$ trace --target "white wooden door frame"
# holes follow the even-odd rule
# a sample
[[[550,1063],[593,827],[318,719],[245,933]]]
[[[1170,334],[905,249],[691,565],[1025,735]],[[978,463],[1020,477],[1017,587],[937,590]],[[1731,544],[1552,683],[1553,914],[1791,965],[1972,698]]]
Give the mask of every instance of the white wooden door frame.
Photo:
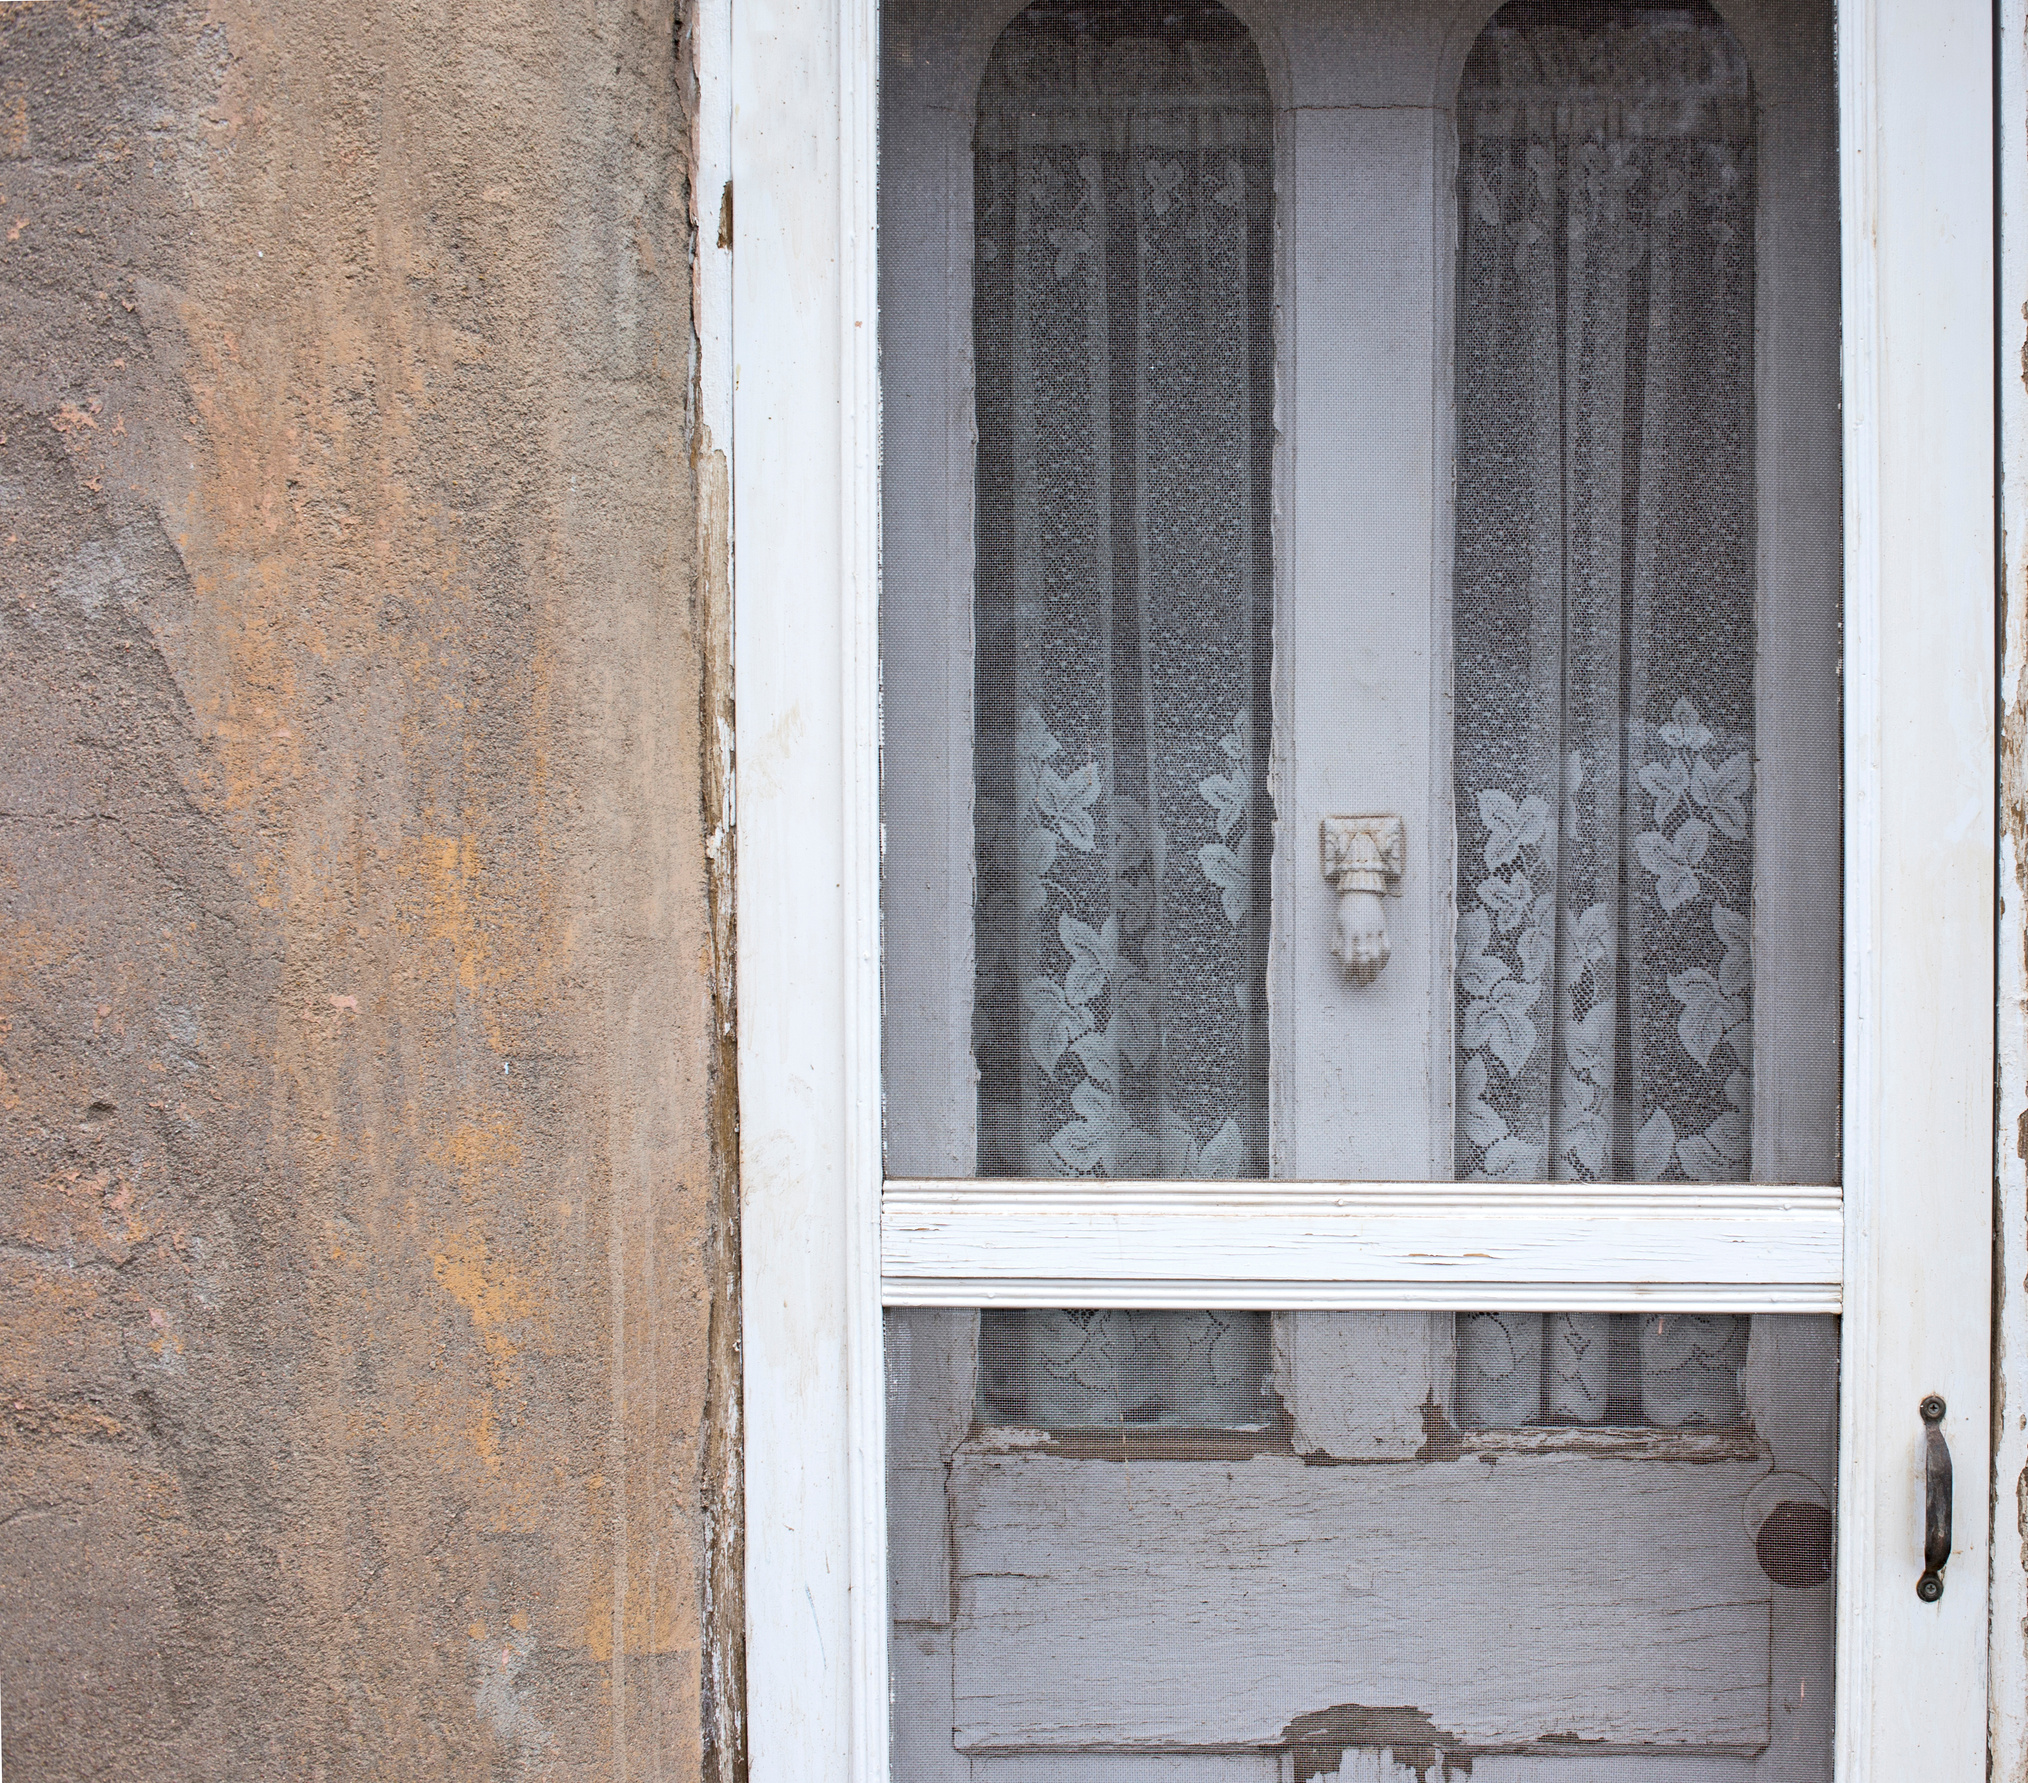
[[[2028,1783],[2028,1503],[2028,1305],[2028,1158],[2019,1139],[2028,1111],[2028,924],[2022,890],[2028,866],[2018,835],[2004,831],[2000,839],[1997,1010],[1999,1100],[1996,1115],[1994,1431],[1990,1707],[1991,1774],[1996,1783]],[[2028,356],[2028,0],[2001,0],[1996,9],[2000,224],[2000,262],[1997,353],[2000,393],[2005,634],[2003,638],[1999,706],[2018,727],[2028,677],[2028,561],[2019,545],[2028,504],[2028,385],[2019,374]]]
[[[1907,1585],[1921,1518],[1913,1408],[1932,1391],[1970,1411],[1949,1433],[1964,1481],[1988,1478],[1989,1282],[1980,1260],[1990,1257],[1993,673],[1991,9],[1893,0],[1844,0],[1839,9],[1846,439],[1847,778],[1845,1132],[1846,1258],[1839,1558],[1838,1759],[1843,1779],[1983,1776],[1986,1612],[1986,1523],[1969,1503],[1960,1558],[1971,1589],[1924,1607]],[[1942,1663],[1971,1645],[1980,1663]]]
[[[736,441],[739,983],[750,1763],[756,1783],[835,1777],[875,1783],[887,1770],[879,1118],[878,499],[875,273],[876,0],[711,0],[699,15],[699,62],[722,58],[699,92],[728,122],[700,124],[700,322],[705,420]],[[1847,938],[1842,1304],[1845,1316],[1838,1743],[1841,1778],[1982,1778],[1987,1708],[1986,1649],[1987,1522],[1971,1501],[1987,1475],[1987,1270],[1991,1209],[1993,847],[1991,18],[1966,0],[1840,0],[1846,418]],[[1918,1604],[1917,1401],[1932,1390],[1949,1399],[1961,1514],[1944,1602]],[[713,173],[722,165],[738,196],[730,274],[708,242]],[[1029,1277],[1034,1296],[1075,1273],[1068,1266]],[[1058,1257],[1077,1256],[1075,1226],[1059,1234]]]

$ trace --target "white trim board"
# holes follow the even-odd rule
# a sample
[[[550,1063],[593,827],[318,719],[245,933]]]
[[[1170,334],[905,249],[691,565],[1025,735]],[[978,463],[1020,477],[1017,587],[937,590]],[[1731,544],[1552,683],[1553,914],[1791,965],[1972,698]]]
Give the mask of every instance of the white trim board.
[[[887,1305],[1462,1310],[1505,1308],[1836,1313],[1841,1305],[1843,1224],[1839,1189],[1715,1185],[1686,1195],[1682,1185],[1301,1184],[997,1182],[888,1182],[882,1204],[882,1294]]]
[[[757,0],[732,8],[730,161],[735,204],[731,286],[736,598],[738,1009],[750,1776],[756,1779],[879,1778],[886,1768],[882,1449],[877,1260],[878,1130],[876,730],[874,636],[878,426],[873,387],[874,10],[870,0]]]
[[[1920,1569],[1919,1400],[1939,1392],[1953,1409],[1946,1428],[1961,1481],[1983,1480],[1988,1449],[1993,775],[1991,16],[1986,6],[1913,0],[1844,0],[1839,9],[1846,446],[1846,992],[1844,1181],[1847,1212],[1840,1477],[1838,1757],[1842,1780],[1984,1777],[1986,1562],[1983,1518],[1962,1517],[1944,1599],[1922,1605],[1911,1585]]]
[[[1996,1142],[1996,1346],[1992,1404],[1996,1442],[1991,1499],[1993,1526],[1989,1704],[1993,1783],[2028,1783],[2028,1537],[2022,1493],[2028,1486],[2028,1250],[2028,1161],[2020,1141],[2028,1111],[2028,915],[2024,915],[2025,866],[2017,834],[2002,835],[1999,852],[1998,1098]],[[2000,285],[1998,361],[2004,373],[2022,366],[2028,349],[2028,2],[2002,0],[1996,9],[1999,117]],[[2028,564],[2020,547],[2028,514],[2028,388],[2017,374],[2000,378],[2002,518],[2010,548],[2003,554],[2005,619],[1999,705],[2018,731],[2023,716],[2024,668],[2028,668]]]

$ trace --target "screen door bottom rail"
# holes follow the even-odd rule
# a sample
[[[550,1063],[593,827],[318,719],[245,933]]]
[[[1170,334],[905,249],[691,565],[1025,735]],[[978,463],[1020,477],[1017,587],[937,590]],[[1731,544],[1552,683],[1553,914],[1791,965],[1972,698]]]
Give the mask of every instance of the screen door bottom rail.
[[[1823,1315],[1693,1312],[893,1308],[885,1315],[895,1783],[962,1777],[1226,1783],[1237,1778],[1470,1774],[1550,1783],[1831,1778],[1838,1319]]]

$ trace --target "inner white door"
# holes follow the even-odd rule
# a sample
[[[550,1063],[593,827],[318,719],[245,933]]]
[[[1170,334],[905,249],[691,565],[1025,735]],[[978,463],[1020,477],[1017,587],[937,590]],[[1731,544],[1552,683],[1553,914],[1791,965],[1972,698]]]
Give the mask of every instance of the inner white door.
[[[1839,1221],[1847,952],[1838,55],[1828,4],[1067,5],[886,7],[882,23],[884,1083],[891,1220],[887,1470],[894,1777],[1141,1779],[1445,1774],[1600,1782],[1830,1777],[1836,1748],[1840,1450]],[[1382,1195],[1272,1199],[1266,1183],[1392,1186]],[[1981,1452],[1976,1404],[1949,1422],[1961,1458]]]

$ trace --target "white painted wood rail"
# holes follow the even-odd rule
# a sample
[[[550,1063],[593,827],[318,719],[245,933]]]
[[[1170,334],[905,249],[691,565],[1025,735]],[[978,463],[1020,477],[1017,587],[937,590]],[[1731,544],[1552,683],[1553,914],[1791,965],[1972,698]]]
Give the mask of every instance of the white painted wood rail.
[[[1514,1308],[1836,1313],[1841,1307],[1844,1214],[1838,1187],[1774,1185],[1064,1182],[889,1180],[881,1197],[882,1298],[887,1305],[1473,1309]]]

